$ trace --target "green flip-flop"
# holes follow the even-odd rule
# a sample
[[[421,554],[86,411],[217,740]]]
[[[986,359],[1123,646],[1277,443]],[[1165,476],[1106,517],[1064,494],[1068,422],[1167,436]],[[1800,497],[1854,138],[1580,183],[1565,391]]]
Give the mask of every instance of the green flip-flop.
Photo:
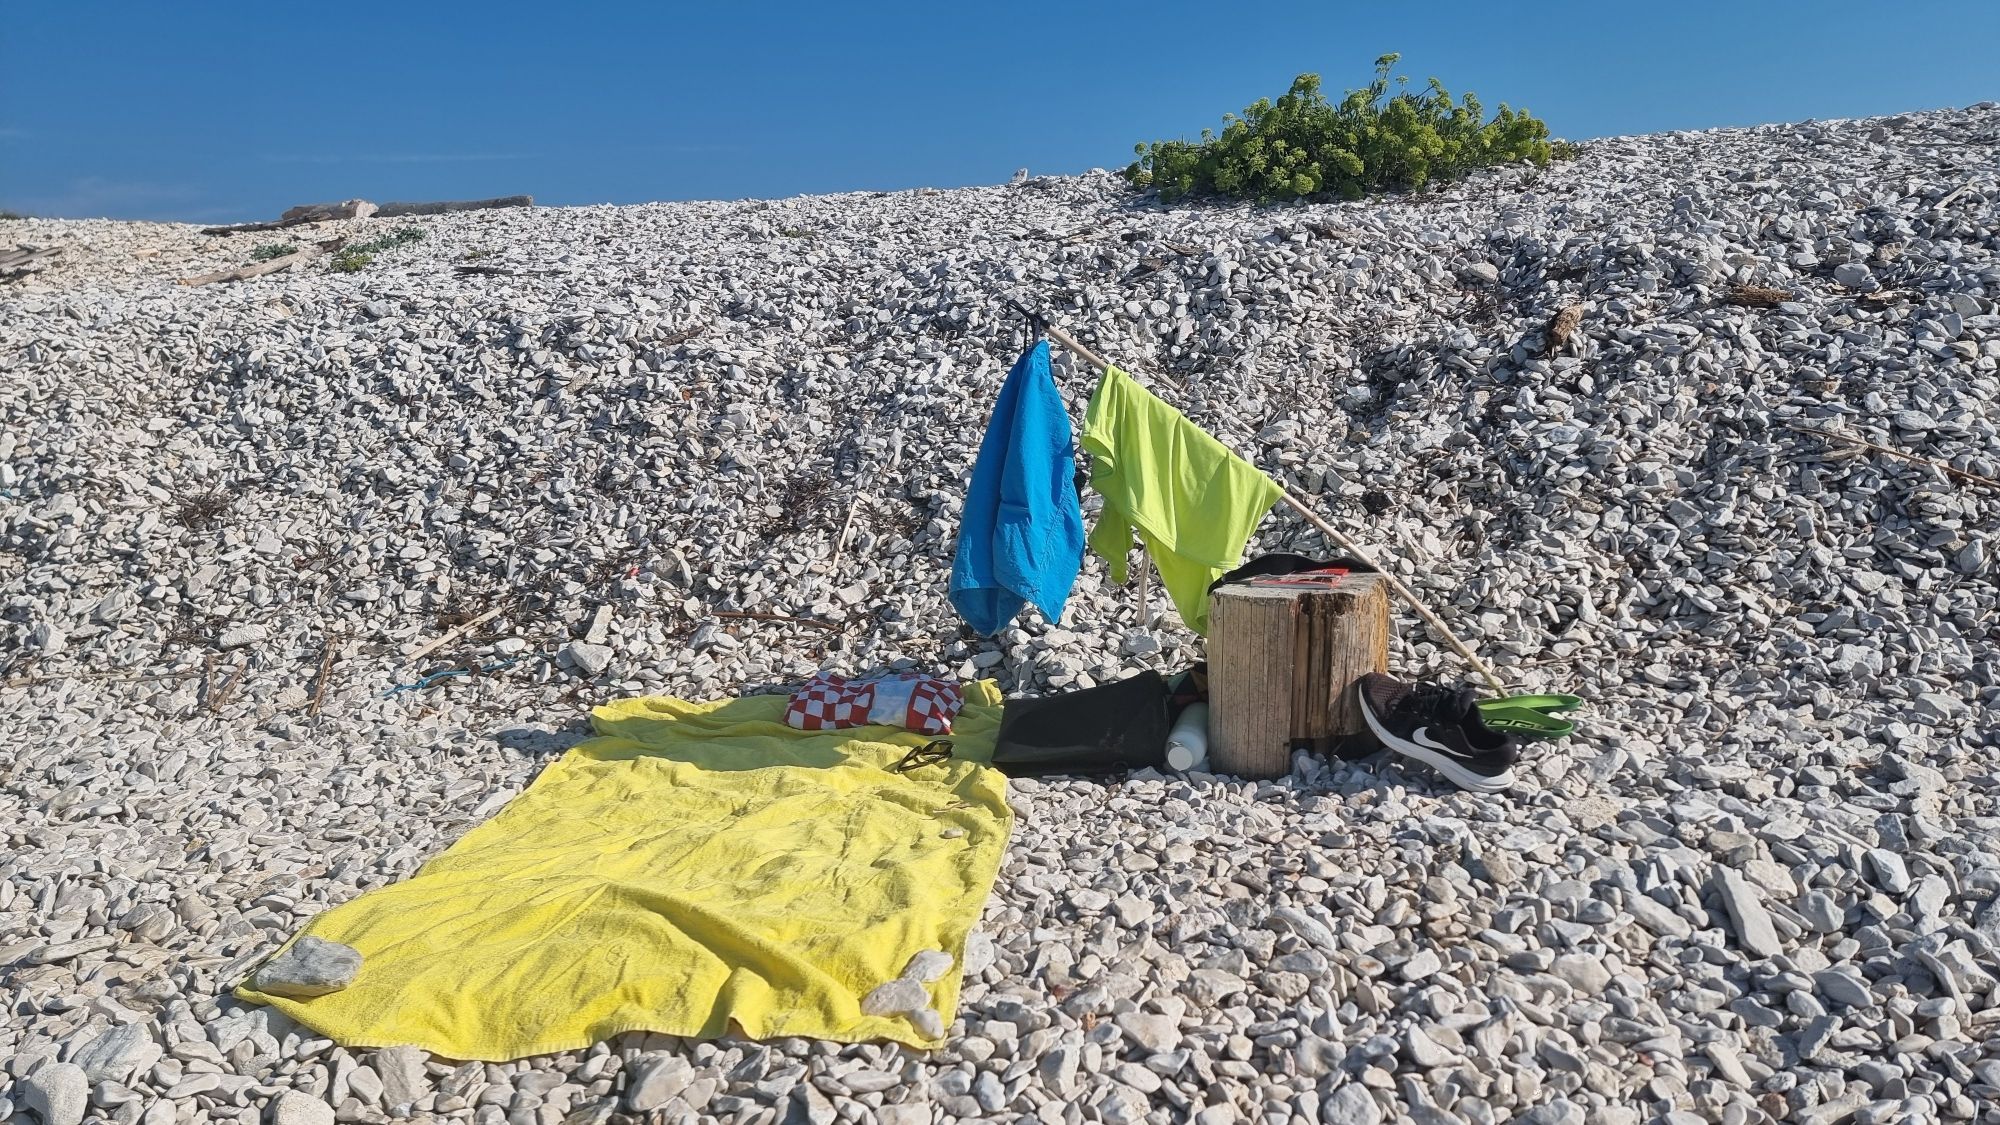
[[[1576,711],[1584,703],[1580,697],[1564,694],[1538,694],[1513,696],[1481,700],[1477,704],[1481,718],[1490,728],[1520,737],[1545,740],[1563,738],[1574,733],[1575,723],[1569,720],[1557,718],[1555,714]]]

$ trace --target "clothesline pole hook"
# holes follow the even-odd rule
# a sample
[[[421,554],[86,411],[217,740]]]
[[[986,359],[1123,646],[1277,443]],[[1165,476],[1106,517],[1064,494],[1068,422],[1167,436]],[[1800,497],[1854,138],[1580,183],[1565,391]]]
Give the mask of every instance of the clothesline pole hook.
[[[1034,335],[1039,337],[1047,335],[1048,322],[1043,315],[1028,308],[1016,299],[1008,298],[1007,303],[1026,319]]]

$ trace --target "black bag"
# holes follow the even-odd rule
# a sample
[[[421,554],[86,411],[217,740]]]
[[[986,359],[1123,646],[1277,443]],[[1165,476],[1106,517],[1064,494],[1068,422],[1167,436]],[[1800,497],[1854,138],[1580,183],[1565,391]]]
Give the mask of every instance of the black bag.
[[[1167,683],[1159,673],[1149,670],[1116,682],[1054,696],[1006,700],[991,765],[1011,776],[1121,772],[1163,766],[1169,728]]]
[[[1225,585],[1250,581],[1254,578],[1333,569],[1340,569],[1355,573],[1377,573],[1377,568],[1362,560],[1341,556],[1323,560],[1292,553],[1268,553],[1254,558],[1214,580],[1208,588],[1210,593]]]

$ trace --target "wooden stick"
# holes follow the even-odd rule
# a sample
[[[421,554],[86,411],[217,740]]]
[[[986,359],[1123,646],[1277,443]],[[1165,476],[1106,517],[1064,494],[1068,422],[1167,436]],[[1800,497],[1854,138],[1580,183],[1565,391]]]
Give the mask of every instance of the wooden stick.
[[[847,513],[837,537],[831,559],[830,567],[836,569],[843,554],[858,506],[860,494],[857,490],[848,507]]]
[[[1389,571],[1374,563],[1365,551],[1306,506],[1303,501],[1286,491],[1281,499],[1335,543],[1357,559],[1376,568],[1397,594],[1469,664],[1476,670],[1498,696],[1508,694],[1490,667],[1452,633],[1441,620],[1420,601],[1413,592]]]
[[[404,659],[404,663],[413,663],[433,651],[449,643],[498,616],[507,606],[503,604],[492,608],[410,653]]]
[[[1946,474],[1989,488],[2000,490],[2000,481],[1959,469],[1940,461],[1922,457],[1847,435],[1820,428],[1788,422],[1784,426],[1795,431],[1814,435],[1831,441],[1842,442],[1861,447],[1889,456],[1913,463],[1936,469]]]
[[[837,631],[841,628],[839,624],[780,614],[746,611],[720,611],[710,610],[710,615],[718,618],[769,621],[805,625],[830,631]]]
[[[1056,325],[1044,322],[1044,326],[1049,336],[1100,370],[1107,370],[1113,365],[1084,346]],[[1177,391],[1185,391],[1184,387],[1170,378],[1155,374],[1159,379]]]
[[[1374,563],[1365,551],[1306,506],[1304,501],[1284,490],[1280,498],[1323,534],[1355,558],[1376,568],[1395,592],[1481,676],[1497,695],[1506,695],[1506,691],[1490,667],[1452,633],[1416,596],[1410,589],[1390,572]],[[1107,369],[1110,365],[1052,323],[1045,326],[1050,336],[1099,369]]]
[[[264,261],[218,272],[180,279],[180,285],[192,287],[221,282],[246,280],[283,270],[315,257],[320,253],[317,247],[302,246],[294,252]]]
[[[338,636],[330,632],[325,639],[323,655],[308,709],[308,714],[317,716],[320,712],[334,658]]]
[[[1150,630],[1150,578],[1153,568],[1150,554],[1142,550],[1137,587],[1137,597],[1139,612],[1139,627],[1143,630]]]

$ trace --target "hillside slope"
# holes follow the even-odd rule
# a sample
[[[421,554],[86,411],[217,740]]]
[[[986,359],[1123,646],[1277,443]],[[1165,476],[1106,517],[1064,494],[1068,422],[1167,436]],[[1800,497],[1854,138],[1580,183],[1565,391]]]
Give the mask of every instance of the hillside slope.
[[[68,247],[54,268],[0,293],[0,725],[14,751],[0,774],[0,968],[20,998],[0,1034],[18,1108],[29,1063],[129,1023],[191,1068],[206,1033],[225,1082],[197,1091],[164,1062],[99,1095],[117,1121],[248,1120],[279,1087],[304,1089],[363,1121],[384,1111],[341,1050],[216,993],[317,909],[414,870],[576,736],[589,703],[639,692],[711,697],[903,662],[1039,693],[1187,664],[1200,645],[1171,619],[1150,629],[1093,557],[1060,624],[1031,619],[992,641],[964,634],[943,595],[964,484],[998,383],[1029,337],[1009,298],[1046,311],[1369,544],[1517,685],[1586,695],[1585,737],[1533,750],[1521,789],[1478,799],[1389,761],[1309,762],[1273,785],[1203,777],[1016,784],[1020,826],[988,918],[994,949],[945,1052],[621,1038],[616,1064],[569,1056],[458,1074],[417,1109],[463,1120],[604,1121],[624,1066],[648,1051],[684,1055],[709,1082],[668,1107],[741,1121],[824,1107],[872,1120],[1236,1120],[1728,1120],[1987,1120],[2000,1094],[2000,838],[1993,726],[2000,489],[1801,431],[1843,433],[1991,479],[2000,467],[2000,108],[1604,140],[1564,165],[1496,171],[1437,194],[1353,205],[1157,207],[1103,174],[991,189],[499,212],[315,227],[312,238],[417,225],[427,236],[350,275],[312,265],[241,284],[182,289],[173,278],[242,262],[256,239],[110,221],[0,223],[0,239]],[[1465,672],[1404,613],[1393,661],[1406,678]],[[1324,551],[1317,534],[1281,509],[1262,525],[1259,547]],[[503,604],[492,623],[408,668],[398,654]],[[503,668],[384,698],[389,687],[452,660]],[[1137,1008],[1172,1017],[1172,1044],[1107,1031]],[[608,666],[588,675],[569,646],[600,618]],[[1091,374],[1058,350],[1058,378],[1079,420]],[[1732,304],[1735,286],[1781,290],[1773,307]],[[1547,325],[1574,304],[1580,326],[1558,346]],[[833,630],[718,611],[832,621]]]

